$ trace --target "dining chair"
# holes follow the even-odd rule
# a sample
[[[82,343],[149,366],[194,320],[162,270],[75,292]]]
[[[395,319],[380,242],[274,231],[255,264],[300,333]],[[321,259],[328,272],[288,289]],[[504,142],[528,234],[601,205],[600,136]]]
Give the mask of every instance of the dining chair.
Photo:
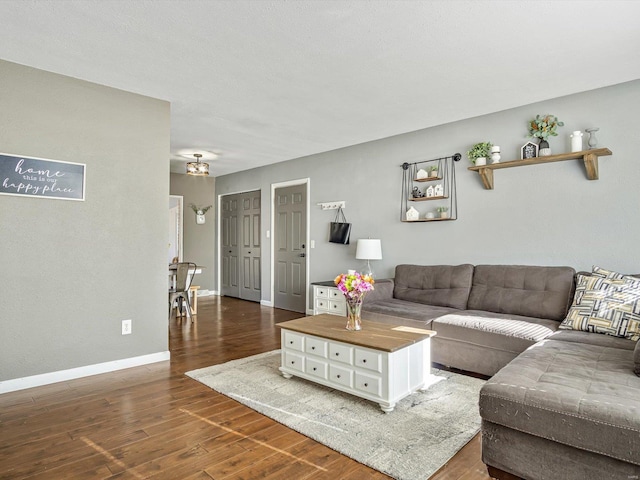
[[[175,301],[178,300],[178,307],[181,314],[182,310],[182,299],[186,300],[187,308],[187,316],[193,323],[193,316],[189,296],[189,291],[197,266],[194,262],[180,262],[176,264],[175,278],[176,276],[175,286],[169,290],[169,319],[171,318],[172,306]]]

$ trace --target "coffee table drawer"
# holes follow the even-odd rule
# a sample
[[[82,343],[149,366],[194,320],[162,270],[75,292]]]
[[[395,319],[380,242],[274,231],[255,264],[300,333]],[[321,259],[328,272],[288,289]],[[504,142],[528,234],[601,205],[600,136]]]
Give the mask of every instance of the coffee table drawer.
[[[353,347],[345,344],[329,343],[329,358],[333,361],[335,361],[351,365],[352,363]]]
[[[351,388],[353,387],[353,370],[348,369],[333,365],[329,366],[330,379],[332,382]]]
[[[293,370],[297,370],[301,372],[305,372],[304,367],[305,360],[304,356],[300,355],[290,352],[285,352],[285,363],[286,367]]]
[[[284,348],[300,351],[303,352],[303,341],[304,337],[302,335],[288,331],[285,331],[284,336],[285,343]]]
[[[309,358],[306,359],[305,369],[306,373],[310,375],[324,379],[328,379],[328,363]]]
[[[356,348],[355,351],[355,365],[359,367],[377,372],[382,372],[382,355],[379,353],[367,350]]]
[[[355,389],[380,397],[381,395],[381,385],[382,383],[380,378],[365,374],[361,373],[355,373]]]
[[[325,358],[327,358],[328,350],[328,342],[317,338],[311,337],[307,337],[305,344],[305,352]]]

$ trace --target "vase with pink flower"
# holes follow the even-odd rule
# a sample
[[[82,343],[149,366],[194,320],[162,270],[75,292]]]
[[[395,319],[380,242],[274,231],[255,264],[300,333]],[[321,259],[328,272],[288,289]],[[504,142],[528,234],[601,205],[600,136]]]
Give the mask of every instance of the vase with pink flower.
[[[346,329],[356,331],[361,329],[361,309],[364,297],[367,292],[374,290],[374,279],[368,275],[363,275],[357,272],[341,274],[336,277],[334,282],[338,289],[345,295],[347,308],[347,320]]]

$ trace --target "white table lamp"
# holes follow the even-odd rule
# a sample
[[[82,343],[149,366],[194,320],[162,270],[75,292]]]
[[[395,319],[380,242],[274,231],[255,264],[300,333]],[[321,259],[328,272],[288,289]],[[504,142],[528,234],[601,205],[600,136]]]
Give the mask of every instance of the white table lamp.
[[[373,271],[370,265],[370,260],[382,260],[381,243],[381,239],[359,239],[357,242],[356,255],[356,259],[360,259],[367,260],[366,266],[364,269],[363,274],[367,274],[373,276]]]

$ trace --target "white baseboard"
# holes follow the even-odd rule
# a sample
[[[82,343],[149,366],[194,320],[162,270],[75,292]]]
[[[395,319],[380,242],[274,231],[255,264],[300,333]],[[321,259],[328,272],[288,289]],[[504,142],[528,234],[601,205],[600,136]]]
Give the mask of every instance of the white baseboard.
[[[307,309],[306,311],[306,315],[309,316],[313,316],[314,314],[314,310],[312,309]]]
[[[220,296],[220,292],[216,290],[211,290],[209,295]]]
[[[106,373],[128,368],[169,360],[170,358],[170,351],[164,351],[151,354],[128,358],[70,369],[3,381],[0,381],[0,394],[66,381],[98,374]]]
[[[260,303],[262,306],[273,307],[273,305],[272,301],[262,300],[261,299]]]

